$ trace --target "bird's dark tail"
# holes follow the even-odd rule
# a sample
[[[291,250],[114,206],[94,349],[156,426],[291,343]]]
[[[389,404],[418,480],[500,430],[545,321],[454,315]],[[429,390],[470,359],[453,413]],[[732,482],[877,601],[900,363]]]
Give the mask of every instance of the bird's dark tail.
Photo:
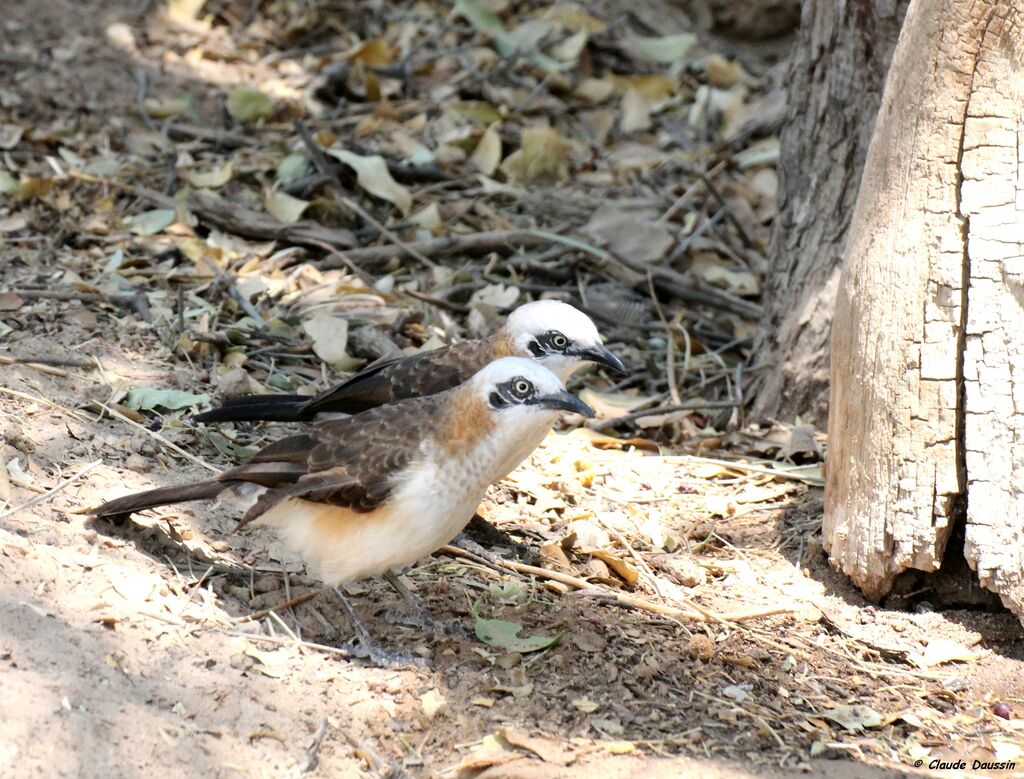
[[[90,510],[89,513],[96,516],[112,516],[129,514],[146,509],[169,504],[188,501],[213,499],[222,491],[231,486],[230,482],[212,480],[195,484],[164,487],[132,494],[110,501]]]
[[[220,406],[194,416],[192,420],[206,424],[222,422],[258,421],[292,422],[309,421],[315,419],[315,412],[307,412],[303,409],[309,401],[309,397],[298,395],[257,395],[226,400]]]

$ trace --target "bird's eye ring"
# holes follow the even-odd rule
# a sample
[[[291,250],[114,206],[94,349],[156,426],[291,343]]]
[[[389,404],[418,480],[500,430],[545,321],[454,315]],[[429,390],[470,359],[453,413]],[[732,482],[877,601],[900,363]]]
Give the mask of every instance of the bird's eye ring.
[[[563,349],[569,345],[569,339],[564,334],[556,333],[551,336],[551,344],[556,348]]]
[[[533,388],[532,384],[528,381],[524,379],[514,380],[512,388],[515,395],[519,397],[527,397],[532,392]]]

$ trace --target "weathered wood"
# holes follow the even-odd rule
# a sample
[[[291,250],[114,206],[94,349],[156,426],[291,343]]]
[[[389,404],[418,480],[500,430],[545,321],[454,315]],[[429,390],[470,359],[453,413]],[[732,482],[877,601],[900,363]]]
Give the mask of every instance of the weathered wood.
[[[1021,614],[1021,517],[1024,513],[1024,484],[1012,476],[1024,463],[1024,385],[1015,387],[1010,366],[1021,365],[1024,339],[1024,171],[1016,153],[1024,137],[1024,86],[1021,82],[1024,1],[916,0],[910,6],[887,80],[851,224],[832,332],[831,396],[824,541],[834,563],[872,597],[884,596],[901,570],[936,570],[955,522],[967,513],[968,560],[979,565],[981,580]]]
[[[967,523],[964,554],[983,586],[999,594],[1005,605],[1024,618],[1024,459],[1024,160],[1020,159],[1024,143],[1024,1],[992,5],[983,30],[978,58],[970,75],[970,93],[962,143],[960,209],[966,232],[965,276],[969,279],[963,371],[965,400],[964,429],[967,500]],[[955,47],[960,41],[951,35],[947,40]]]
[[[850,0],[841,4],[830,0],[806,0],[800,30],[791,58],[787,81],[787,117],[780,139],[779,204],[770,250],[771,268],[765,280],[765,308],[755,352],[770,366],[757,393],[753,414],[790,420],[797,415],[823,425],[827,415],[829,366],[828,343],[842,254],[864,162],[889,63],[909,0]]]

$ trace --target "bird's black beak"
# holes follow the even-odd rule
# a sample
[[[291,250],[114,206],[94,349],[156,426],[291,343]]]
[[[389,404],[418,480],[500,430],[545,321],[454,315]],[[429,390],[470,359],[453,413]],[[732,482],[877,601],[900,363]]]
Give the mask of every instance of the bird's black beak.
[[[578,355],[582,359],[601,365],[620,375],[625,375],[627,371],[622,361],[603,345],[599,345],[581,350]]]
[[[596,415],[593,409],[574,395],[564,390],[556,394],[540,396],[535,398],[532,402],[545,408],[565,411],[579,414],[588,418],[592,418]]]

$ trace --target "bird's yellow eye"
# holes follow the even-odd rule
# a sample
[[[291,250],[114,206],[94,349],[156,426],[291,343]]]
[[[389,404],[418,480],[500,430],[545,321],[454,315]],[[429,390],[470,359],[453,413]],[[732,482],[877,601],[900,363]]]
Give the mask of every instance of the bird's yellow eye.
[[[527,397],[531,392],[533,388],[531,383],[524,379],[518,379],[513,381],[513,390],[514,394],[520,397]]]
[[[563,349],[568,346],[569,342],[568,338],[564,335],[560,333],[555,333],[551,338],[551,342],[553,346],[559,349]]]

